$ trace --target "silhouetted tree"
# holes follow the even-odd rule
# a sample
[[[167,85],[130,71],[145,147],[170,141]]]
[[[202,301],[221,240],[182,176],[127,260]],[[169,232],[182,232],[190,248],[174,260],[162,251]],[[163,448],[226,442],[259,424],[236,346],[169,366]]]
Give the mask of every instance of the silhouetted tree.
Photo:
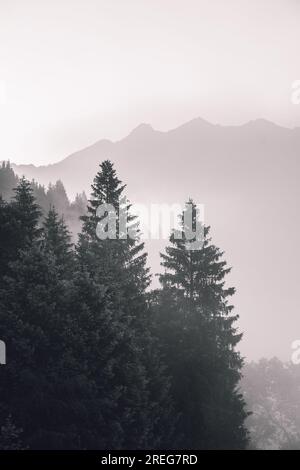
[[[71,242],[71,236],[65,223],[63,217],[60,217],[53,207],[51,207],[43,223],[42,240],[44,250],[45,250],[54,254],[56,260],[56,264],[61,266],[65,273],[68,271],[71,274],[74,267],[74,254],[72,249],[73,245]]]
[[[208,236],[209,228],[203,227],[203,241],[197,250],[189,250],[189,241],[186,236],[183,214],[181,221],[181,240],[174,231],[170,238],[170,244],[166,249],[166,254],[162,254],[162,265],[166,270],[160,277],[163,290],[156,292],[156,303],[158,314],[158,333],[164,346],[166,360],[172,377],[172,391],[176,405],[176,410],[181,414],[177,429],[179,448],[207,449],[230,448],[244,448],[247,443],[247,433],[243,422],[247,415],[244,409],[244,400],[238,389],[243,361],[235,348],[242,337],[233,326],[238,317],[232,314],[232,307],[227,300],[234,292],[234,288],[225,288],[225,276],[230,270],[222,259],[223,253],[211,243]],[[201,222],[198,217],[196,208],[193,204],[193,213],[192,222],[194,231]]]
[[[142,447],[156,447],[166,445],[173,431],[172,403],[168,394],[169,382],[160,359],[159,348],[153,334],[152,322],[153,318],[151,310],[148,305],[146,290],[150,282],[149,273],[146,267],[146,255],[143,251],[144,245],[136,238],[124,237],[124,232],[120,232],[120,209],[126,208],[128,212],[127,222],[130,227],[137,227],[135,217],[130,214],[130,205],[123,196],[125,187],[118,178],[111,162],[103,161],[92,185],[92,194],[88,207],[88,214],[83,217],[83,230],[77,247],[79,263],[87,270],[93,278],[107,286],[107,294],[110,299],[123,332],[123,339],[120,345],[120,352],[129,346],[136,354],[129,356],[124,354],[118,358],[120,370],[117,379],[124,391],[124,395],[120,397],[120,414],[125,437],[123,446],[127,448]],[[97,225],[105,216],[97,217],[97,208],[102,204],[110,204],[115,208],[117,217],[115,239],[98,239],[96,232]],[[124,409],[128,409],[129,416],[124,416]],[[125,404],[130,399],[130,406]],[[126,371],[125,376],[122,371]]]
[[[13,188],[15,188],[18,183],[18,178],[14,173],[9,161],[5,162],[6,161],[3,161],[0,167],[0,196],[2,196],[5,200],[9,201],[13,195],[14,193]]]

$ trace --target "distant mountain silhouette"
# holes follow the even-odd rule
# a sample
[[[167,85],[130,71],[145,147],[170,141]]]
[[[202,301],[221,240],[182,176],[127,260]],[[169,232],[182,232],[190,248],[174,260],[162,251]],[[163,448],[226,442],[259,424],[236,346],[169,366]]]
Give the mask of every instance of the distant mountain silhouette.
[[[201,119],[195,119],[177,128],[166,132],[155,131],[149,124],[141,124],[122,140],[115,142],[101,140],[90,146],[69,156],[60,162],[48,166],[12,165],[15,171],[44,184],[62,180],[70,197],[83,190],[89,193],[90,185],[100,161],[109,158],[114,162],[120,178],[127,183],[129,198],[134,202],[182,202],[191,197],[197,202],[205,204],[207,223],[212,225],[213,240],[225,250],[227,258],[233,267],[232,281],[238,288],[238,294],[234,300],[241,317],[241,326],[246,330],[245,353],[252,353],[246,346],[255,343],[257,356],[278,354],[282,357],[289,358],[291,341],[300,337],[300,316],[299,277],[300,253],[298,246],[300,231],[299,199],[300,193],[299,178],[300,128],[288,129],[262,119],[255,120],[240,126],[229,126],[213,125]],[[159,270],[159,259],[153,244],[148,244],[153,271]],[[285,318],[285,328],[281,328]]]
[[[179,183],[179,175],[183,185],[188,179],[189,185],[184,187],[182,194],[186,195],[188,188],[193,192],[195,183],[210,190],[219,185],[230,189],[248,186],[253,182],[256,186],[265,176],[282,177],[282,169],[286,169],[288,159],[290,170],[298,165],[298,153],[300,142],[300,128],[292,129],[283,128],[263,119],[259,119],[240,126],[227,126],[213,125],[202,119],[198,118],[168,132],[155,131],[149,124],[142,124],[136,128],[125,138],[116,142],[101,140],[90,146],[71,155],[57,163],[44,166],[24,165],[12,165],[17,174],[22,174],[43,184],[54,183],[61,178],[68,193],[72,198],[80,190],[89,191],[91,180],[94,176],[99,162],[105,158],[109,158],[114,161],[119,172],[128,183],[128,188],[131,193],[152,198],[155,184],[155,194],[165,196],[171,189],[164,179],[168,176],[168,181]],[[142,185],[139,176],[148,178]]]

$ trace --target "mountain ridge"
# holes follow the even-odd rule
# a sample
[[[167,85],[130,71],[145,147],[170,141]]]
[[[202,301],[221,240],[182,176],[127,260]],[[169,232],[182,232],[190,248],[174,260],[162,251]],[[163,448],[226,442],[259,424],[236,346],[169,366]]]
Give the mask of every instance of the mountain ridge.
[[[200,117],[197,117],[166,131],[163,131],[153,128],[151,124],[147,123],[141,123],[130,131],[128,135],[114,141],[105,138],[97,140],[83,148],[75,151],[55,163],[51,163],[42,165],[26,164],[16,164],[12,162],[12,166],[16,171],[20,168],[30,168],[28,167],[41,168],[50,167],[59,164],[80,152],[84,151],[99,145],[110,145],[119,143],[133,136],[140,135],[140,130],[144,134],[145,129],[149,135],[149,133],[163,135],[169,135],[177,131],[186,129],[197,124],[205,125],[207,128],[236,129],[240,129],[252,127],[257,127],[258,125],[262,125],[266,127],[284,130],[292,132],[299,131],[300,127],[298,126],[291,128],[283,126],[263,118],[259,118],[252,120],[250,120],[244,123],[236,125],[225,125],[217,123],[215,124],[208,121]]]

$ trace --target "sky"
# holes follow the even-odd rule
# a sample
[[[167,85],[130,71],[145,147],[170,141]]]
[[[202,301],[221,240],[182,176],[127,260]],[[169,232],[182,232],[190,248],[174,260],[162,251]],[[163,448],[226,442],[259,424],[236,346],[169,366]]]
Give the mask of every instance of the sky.
[[[300,126],[300,106],[291,103],[292,83],[300,78],[300,2],[296,0],[61,0],[44,1],[36,0],[0,0],[0,160],[9,159],[16,163],[48,164],[60,160],[69,154],[103,138],[119,141],[141,122],[150,123],[155,129],[168,130],[199,116],[213,123],[226,124],[241,124],[252,119],[265,118],[287,127]]]

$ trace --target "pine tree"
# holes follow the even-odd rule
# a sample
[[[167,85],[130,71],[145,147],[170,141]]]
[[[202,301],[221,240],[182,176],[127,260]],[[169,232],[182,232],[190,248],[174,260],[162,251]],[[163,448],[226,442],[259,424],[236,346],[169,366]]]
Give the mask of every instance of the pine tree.
[[[83,229],[77,249],[79,262],[90,274],[93,279],[107,287],[107,294],[115,314],[115,320],[119,323],[123,336],[118,348],[122,354],[115,358],[119,368],[116,377],[123,392],[120,396],[119,413],[121,426],[124,431],[123,448],[153,448],[166,445],[172,433],[172,405],[168,395],[169,386],[167,377],[159,356],[159,350],[152,331],[152,320],[151,311],[148,307],[146,289],[150,283],[149,273],[146,267],[146,255],[143,251],[144,245],[138,239],[126,238],[120,228],[119,210],[126,208],[128,212],[127,223],[132,227],[137,227],[137,221],[130,213],[130,204],[125,200],[123,194],[125,187],[118,178],[111,162],[103,161],[92,185],[92,196],[88,206],[88,214],[83,217]],[[97,208],[102,204],[111,204],[116,210],[116,239],[99,240],[96,233],[97,225],[102,219],[97,216]]]
[[[5,162],[6,161],[3,161],[0,168],[0,196],[1,196],[7,201],[9,201],[13,195],[13,188],[17,185],[18,181],[18,178],[14,173],[9,161]]]
[[[0,253],[0,278],[6,273],[8,266],[9,261],[16,256],[16,248],[18,236],[18,228],[16,219],[13,216],[12,207],[0,196],[0,244],[1,248]]]
[[[244,448],[247,442],[247,433],[244,426],[244,421],[247,415],[244,409],[244,401],[238,389],[243,361],[235,348],[242,337],[233,325],[239,316],[231,314],[233,308],[227,301],[234,293],[234,289],[225,287],[225,279],[230,270],[222,259],[223,253],[211,243],[208,227],[203,227],[203,245],[197,250],[188,249],[188,241],[185,235],[184,216],[181,220],[182,234],[181,240],[174,231],[170,238],[170,245],[166,249],[166,254],[162,254],[162,265],[166,270],[160,277],[163,289],[157,293],[158,329],[165,350],[166,358],[173,381],[172,390],[177,410],[181,415],[178,425],[179,447],[184,448],[202,449],[211,448]],[[193,204],[193,230],[196,223],[202,224],[198,217],[196,208]]]
[[[121,282],[134,281],[135,285],[134,290],[142,292],[147,288],[150,282],[149,269],[146,268],[146,255],[143,251],[144,247],[144,243],[139,243],[138,240],[128,237],[120,230],[119,219],[118,215],[120,210],[130,210],[130,206],[126,201],[124,194],[125,185],[123,185],[116,175],[116,171],[110,161],[104,161],[101,165],[92,185],[92,192],[88,207],[88,214],[82,217],[83,225],[82,233],[79,239],[80,240],[78,252],[86,254],[85,246],[89,245],[93,252],[93,258],[88,260],[90,267],[94,264],[94,269],[99,277],[102,272],[103,280],[111,282],[112,286],[117,281],[119,288]],[[109,204],[114,207],[117,215],[117,219],[115,239],[101,240],[97,237],[96,231],[97,225],[104,217],[97,217],[97,208],[103,204]],[[129,214],[127,218],[127,223],[132,228],[136,227],[135,217]],[[122,276],[118,280],[115,271],[117,270]],[[99,258],[102,261],[100,269],[98,263]],[[121,238],[125,235],[125,239]]]
[[[33,190],[29,181],[22,177],[14,191],[16,192],[12,202],[12,207],[15,213],[15,217],[18,222],[19,229],[20,248],[23,248],[29,245],[40,236],[41,230],[38,226],[39,219],[41,215],[41,211],[33,195]]]
[[[72,249],[73,245],[71,242],[71,237],[63,217],[59,217],[58,213],[55,211],[54,207],[51,207],[43,223],[42,236],[42,242],[45,251],[53,253],[56,259],[56,264],[61,266],[65,272],[71,272],[72,270],[73,253]]]
[[[126,200],[123,194],[125,187],[118,178],[111,162],[106,160],[100,165],[100,169],[95,178],[92,187],[92,193],[88,208],[88,214],[82,217],[83,223],[82,235],[80,233],[77,251],[79,260],[82,265],[88,268],[89,272],[96,277],[98,281],[108,286],[108,292],[117,307],[124,312],[124,322],[129,328],[134,322],[134,328],[143,328],[147,319],[147,309],[145,292],[150,282],[149,270],[146,266],[147,256],[143,251],[144,243],[139,242],[138,238],[134,239],[129,237],[124,238],[124,233],[119,234],[119,210],[126,209],[128,213],[127,220],[128,226],[135,228],[137,223],[135,217],[130,214],[130,205]],[[103,204],[111,204],[115,209],[117,215],[115,239],[99,239],[96,232],[97,224],[104,218],[97,216],[97,208]]]
[[[39,206],[36,203],[30,183],[23,177],[14,190],[15,194],[10,203],[5,202],[0,196],[0,240],[1,244],[0,259],[0,276],[6,273],[10,262],[17,259],[21,250],[32,245],[32,243],[40,237],[41,231],[39,227],[39,219],[41,214]]]

